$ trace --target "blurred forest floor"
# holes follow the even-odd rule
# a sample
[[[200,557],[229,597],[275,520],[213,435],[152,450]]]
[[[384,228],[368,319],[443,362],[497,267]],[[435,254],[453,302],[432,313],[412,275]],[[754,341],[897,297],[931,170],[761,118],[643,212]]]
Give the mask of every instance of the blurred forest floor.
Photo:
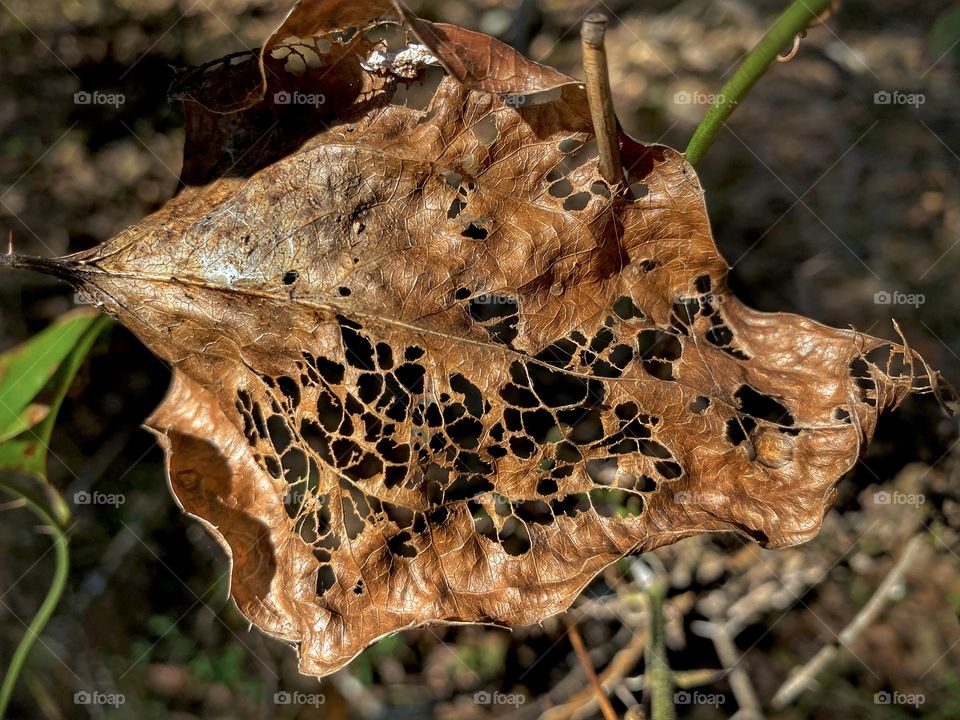
[[[125,495],[122,506],[76,506],[70,585],[65,600],[32,655],[11,717],[265,718],[324,717],[536,717],[551,707],[551,719],[596,717],[581,669],[560,619],[513,631],[480,627],[424,628],[384,640],[322,684],[299,676],[291,649],[252,630],[229,601],[225,557],[205,531],[178,511],[163,480],[161,452],[139,425],[164,394],[169,372],[123,328],[102,339],[66,404],[55,435],[52,477],[69,499],[84,489]],[[951,1],[851,0],[825,26],[812,29],[794,61],[774,67],[738,110],[699,169],[718,246],[732,267],[731,284],[742,299],[761,309],[799,312],[828,323],[895,339],[894,317],[915,349],[956,384],[960,379],[960,92],[959,53],[930,34]],[[956,426],[928,399],[915,399],[881,422],[871,451],[841,484],[839,499],[816,541],[776,553],[730,535],[695,538],[610,568],[587,589],[573,611],[599,671],[615,656],[616,706],[621,713],[641,698],[645,615],[638,603],[639,583],[652,574],[668,579],[667,638],[672,668],[721,670],[728,664],[703,632],[727,620],[739,659],[734,673],[706,673],[677,706],[680,717],[727,718],[744,705],[743,676],[765,706],[792,670],[836,638],[872,594],[912,535],[923,540],[891,607],[837,658],[793,707],[769,718],[960,718],[960,469]],[[160,206],[175,189],[183,137],[181,110],[164,98],[174,67],[196,64],[260,43],[287,10],[285,4],[232,0],[2,0],[0,14],[0,231],[13,230],[18,252],[56,256],[97,244]],[[785,0],[467,2],[430,0],[418,9],[423,16],[493,33],[580,78],[578,25],[588,10],[604,9],[615,18],[608,40],[617,113],[629,133],[683,149],[721,83],[786,4]],[[6,662],[50,580],[49,538],[36,533],[27,514],[7,510],[0,521],[0,661]],[[25,338],[74,305],[67,288],[28,274],[10,274],[0,284],[0,351]],[[122,708],[74,705],[75,691],[123,692]],[[325,694],[322,708],[274,703],[277,691]],[[124,94],[116,107],[74,103],[77,91]],[[876,704],[877,692],[923,695],[923,704]],[[876,303],[880,292],[924,295],[917,306]],[[923,94],[922,104],[877,103],[877,92]],[[514,697],[514,705],[490,705],[482,694],[499,692]]]

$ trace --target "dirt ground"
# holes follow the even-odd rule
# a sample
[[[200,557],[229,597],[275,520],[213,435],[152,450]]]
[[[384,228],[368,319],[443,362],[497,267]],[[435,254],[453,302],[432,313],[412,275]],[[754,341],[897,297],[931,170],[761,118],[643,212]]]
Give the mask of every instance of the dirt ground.
[[[128,333],[117,327],[99,343],[62,412],[54,440],[52,477],[68,499],[84,489],[125,495],[120,506],[76,506],[71,580],[64,602],[31,656],[10,717],[269,718],[413,718],[536,717],[552,707],[550,718],[600,717],[594,704],[576,699],[587,683],[559,619],[523,629],[425,628],[384,640],[321,684],[298,675],[293,651],[249,628],[228,597],[227,560],[201,526],[179,513],[163,478],[161,452],[139,425],[163,396],[170,372]],[[771,552],[734,536],[699,537],[617,565],[591,584],[573,610],[598,671],[615,658],[615,706],[621,715],[643,700],[641,578],[653,573],[669,580],[667,639],[671,666],[690,684],[677,692],[679,717],[723,719],[750,705],[744,682],[772,718],[960,718],[960,458],[956,421],[945,417],[932,400],[920,397],[882,421],[870,450],[842,486],[819,538],[801,547]],[[738,109],[699,168],[717,244],[731,267],[731,284],[740,297],[757,308],[803,313],[825,323],[896,339],[895,319],[912,346],[955,384],[960,380],[960,107],[960,53],[931,40],[931,31],[954,3],[849,0],[825,25],[811,29],[794,60],[774,67]],[[0,231],[12,230],[18,253],[57,256],[96,245],[163,204],[176,187],[183,139],[183,116],[164,94],[175,69],[259,44],[286,12],[286,4],[231,0],[1,0],[0,22]],[[775,0],[431,1],[415,8],[424,16],[493,33],[580,78],[578,23],[589,10],[603,9],[614,19],[608,38],[616,107],[622,124],[633,136],[683,149],[722,82],[786,4]],[[6,509],[0,527],[0,663],[4,666],[50,581],[49,540],[21,513]],[[10,273],[0,279],[0,351],[27,337],[76,304],[67,288],[29,273]],[[921,538],[890,607],[852,643],[837,641],[914,536]],[[829,643],[840,643],[836,659],[787,710],[771,711],[768,704],[789,675]],[[123,706],[77,704],[75,693],[95,690],[124,696]],[[723,622],[730,631],[734,662],[706,634]],[[322,694],[323,705],[283,704],[276,692]],[[84,92],[116,97],[111,104],[83,103]]]

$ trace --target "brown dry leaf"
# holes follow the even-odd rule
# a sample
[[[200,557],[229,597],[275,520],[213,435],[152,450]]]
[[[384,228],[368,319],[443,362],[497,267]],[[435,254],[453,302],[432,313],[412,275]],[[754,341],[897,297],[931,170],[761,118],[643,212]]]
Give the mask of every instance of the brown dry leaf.
[[[241,610],[263,630],[299,645],[302,671],[323,676],[339,668],[376,639],[400,629],[432,622],[533,623],[566,608],[597,572],[620,557],[708,531],[735,530],[773,548],[800,543],[816,535],[839,478],[853,466],[881,413],[914,392],[937,391],[939,379],[911,349],[793,315],[752,311],[727,292],[727,267],[712,241],[701,188],[693,170],[675,150],[620,137],[631,190],[613,199],[599,177],[584,89],[483,35],[413,20],[397,26],[384,2],[302,1],[259,54],[238,55],[185,75],[175,90],[185,100],[188,128],[182,190],[163,209],[98,248],[57,261],[12,260],[66,277],[177,369],[170,394],[149,421],[167,450],[171,488],[185,510],[204,521],[233,559],[233,594]]]

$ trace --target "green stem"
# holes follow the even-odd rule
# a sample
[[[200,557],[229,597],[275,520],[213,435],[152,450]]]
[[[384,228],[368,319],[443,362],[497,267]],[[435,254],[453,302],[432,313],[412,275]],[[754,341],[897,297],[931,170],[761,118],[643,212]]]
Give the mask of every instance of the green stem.
[[[783,49],[791,45],[795,36],[805,30],[813,20],[827,10],[835,0],[796,0],[782,15],[745,58],[729,82],[724,85],[717,98],[697,128],[685,151],[686,160],[696,167],[702,159],[713,142],[720,129],[755,83],[761,78]]]
[[[660,579],[654,579],[646,589],[649,613],[648,649],[646,663],[650,686],[651,714],[652,720],[676,720],[673,692],[673,678],[666,655],[665,632],[665,624],[663,610],[667,589],[666,583]]]
[[[15,650],[0,687],[0,718],[6,717],[6,712],[17,680],[32,647],[57,607],[66,585],[69,567],[69,552],[67,539],[63,528],[55,519],[48,510],[21,489],[0,481],[0,489],[18,497],[53,533],[56,564],[52,584],[43,602]]]

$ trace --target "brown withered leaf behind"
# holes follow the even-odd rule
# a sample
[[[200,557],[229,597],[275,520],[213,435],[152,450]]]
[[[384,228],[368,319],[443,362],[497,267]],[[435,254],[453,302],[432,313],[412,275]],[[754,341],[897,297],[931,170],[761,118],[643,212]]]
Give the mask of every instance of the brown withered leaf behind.
[[[149,421],[166,449],[171,487],[185,510],[205,522],[233,559],[233,594],[241,610],[264,631],[298,644],[304,673],[333,672],[382,635],[429,622],[533,623],[566,608],[597,572],[618,558],[703,532],[733,530],[776,548],[814,537],[840,477],[852,467],[883,412],[914,392],[936,391],[939,377],[909,348],[793,315],[757,313],[727,291],[727,268],[712,240],[702,192],[693,169],[672,149],[620,137],[631,189],[615,197],[600,180],[583,88],[480,34],[406,18],[397,26],[387,4],[303,0],[264,48],[190,72],[175,88],[185,101],[188,131],[182,190],[163,209],[96,249],[58,261],[14,261],[67,277],[177,369],[170,394]]]

